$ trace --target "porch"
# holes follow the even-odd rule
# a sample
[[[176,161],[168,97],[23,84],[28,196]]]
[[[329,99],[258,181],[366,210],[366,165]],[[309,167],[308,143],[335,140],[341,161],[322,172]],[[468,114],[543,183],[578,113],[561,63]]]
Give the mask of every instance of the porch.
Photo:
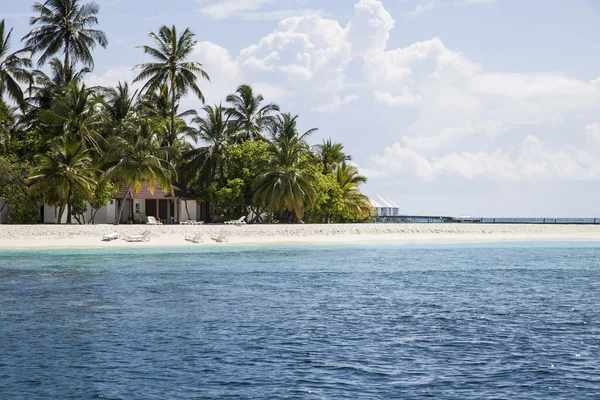
[[[130,196],[126,196],[127,187],[123,186],[115,196],[116,203],[115,212],[115,222],[119,217],[119,212],[121,205],[125,202],[122,215],[118,223],[145,223],[148,216],[152,216],[159,220],[164,224],[177,223],[182,220],[196,219],[196,203],[194,194],[188,189],[175,184],[173,186],[174,195],[164,192],[160,186],[156,185],[152,194],[145,183],[139,193],[132,190]]]

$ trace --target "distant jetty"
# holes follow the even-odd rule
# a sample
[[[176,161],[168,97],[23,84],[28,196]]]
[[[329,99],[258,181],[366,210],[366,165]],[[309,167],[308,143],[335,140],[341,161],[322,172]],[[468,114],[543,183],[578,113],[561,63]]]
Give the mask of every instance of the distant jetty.
[[[374,223],[470,223],[493,224],[561,224],[565,225],[568,224],[587,225],[600,224],[600,218],[557,218],[553,217],[543,218],[527,218],[495,217],[476,217],[466,216],[456,217],[428,215],[392,215],[390,216],[379,216],[375,218]]]

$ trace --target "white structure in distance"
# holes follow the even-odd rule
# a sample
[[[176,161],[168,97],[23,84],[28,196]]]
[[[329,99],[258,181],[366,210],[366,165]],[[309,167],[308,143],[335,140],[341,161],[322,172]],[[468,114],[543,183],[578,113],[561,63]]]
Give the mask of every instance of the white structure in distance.
[[[384,197],[380,195],[376,195],[369,198],[372,205],[376,210],[377,216],[397,216],[401,215],[400,210],[397,204],[396,204],[388,198]]]

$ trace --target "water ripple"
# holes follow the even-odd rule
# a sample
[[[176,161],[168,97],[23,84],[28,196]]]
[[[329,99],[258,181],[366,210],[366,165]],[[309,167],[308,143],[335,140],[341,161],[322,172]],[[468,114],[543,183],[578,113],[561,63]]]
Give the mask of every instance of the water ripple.
[[[147,399],[229,398],[354,399],[430,398],[447,399],[517,398],[522,399],[595,399],[600,391],[600,271],[597,246],[517,246],[413,248],[399,246],[319,248],[277,248],[145,253],[93,251],[0,253],[0,399],[60,398]]]

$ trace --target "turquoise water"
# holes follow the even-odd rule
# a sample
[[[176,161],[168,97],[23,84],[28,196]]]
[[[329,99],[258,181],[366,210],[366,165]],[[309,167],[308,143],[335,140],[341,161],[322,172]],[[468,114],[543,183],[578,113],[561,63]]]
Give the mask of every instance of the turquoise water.
[[[384,399],[396,398],[469,399],[598,399],[600,390],[600,245],[591,243],[512,244],[445,246],[361,246],[232,248],[184,250],[52,251],[0,253],[0,399],[178,399],[201,398]]]

